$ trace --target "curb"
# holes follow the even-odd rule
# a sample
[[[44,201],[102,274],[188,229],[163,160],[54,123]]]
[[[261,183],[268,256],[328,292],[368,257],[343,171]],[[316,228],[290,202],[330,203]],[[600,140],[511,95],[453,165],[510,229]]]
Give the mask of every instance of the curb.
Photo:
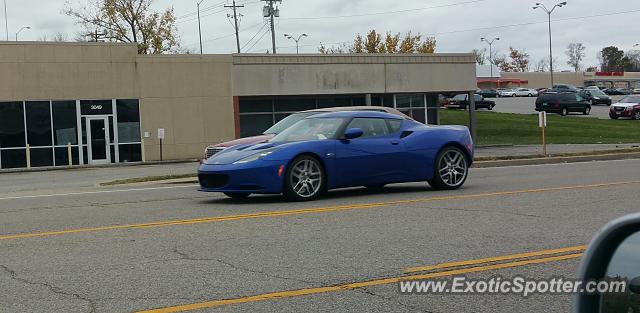
[[[597,155],[576,156],[558,157],[522,159],[487,161],[475,161],[472,168],[481,168],[504,167],[510,166],[533,165],[555,164],[566,163],[573,163],[597,161],[634,159],[640,159],[640,152],[634,152],[630,153],[617,153]]]
[[[26,168],[8,169],[4,169],[0,170],[0,174],[9,173],[21,173],[40,172],[59,171],[78,170],[82,170],[100,168],[109,168],[130,167],[135,166],[156,165],[169,164],[192,163],[196,163],[200,160],[196,159],[183,159],[181,160],[153,161],[141,162],[118,163],[114,163],[101,165],[75,165],[70,167],[66,166],[50,167],[40,167],[28,169]]]

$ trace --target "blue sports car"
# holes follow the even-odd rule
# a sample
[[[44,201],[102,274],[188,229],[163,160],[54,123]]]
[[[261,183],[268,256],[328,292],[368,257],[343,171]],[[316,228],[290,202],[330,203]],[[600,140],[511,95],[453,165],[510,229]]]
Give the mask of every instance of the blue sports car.
[[[327,190],[346,187],[363,186],[370,188],[382,188],[385,184],[426,181],[435,189],[457,189],[465,183],[473,157],[473,143],[468,129],[463,126],[427,126],[412,120],[383,112],[348,111],[318,114],[299,121],[267,142],[230,147],[205,161],[199,168],[198,177],[202,192],[221,192],[232,198],[244,198],[252,194],[284,194],[289,200],[304,201],[315,199]]]

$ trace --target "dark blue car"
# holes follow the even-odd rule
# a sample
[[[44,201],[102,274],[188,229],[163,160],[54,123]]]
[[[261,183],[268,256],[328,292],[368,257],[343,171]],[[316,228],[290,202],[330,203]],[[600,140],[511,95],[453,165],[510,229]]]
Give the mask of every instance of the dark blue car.
[[[427,181],[435,189],[457,189],[465,183],[473,157],[473,143],[468,129],[463,126],[429,126],[391,114],[378,112],[356,112],[351,111],[319,114],[299,121],[267,142],[231,147],[212,157],[200,166],[198,174],[201,190],[207,192],[221,192],[232,198],[244,198],[252,194],[283,194],[289,199],[295,201],[313,200],[326,191],[332,189],[359,186],[378,188],[394,183]]]

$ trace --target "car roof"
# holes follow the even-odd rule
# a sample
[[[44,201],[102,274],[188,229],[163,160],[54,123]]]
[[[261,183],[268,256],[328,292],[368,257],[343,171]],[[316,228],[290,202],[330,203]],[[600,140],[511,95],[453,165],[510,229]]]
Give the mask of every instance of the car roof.
[[[318,113],[327,112],[336,112],[357,111],[364,111],[379,112],[383,112],[391,114],[402,117],[402,118],[412,120],[412,118],[394,108],[378,106],[348,106],[344,107],[335,107],[316,109],[309,110],[301,112],[320,112]]]
[[[338,111],[334,112],[330,112],[314,115],[307,118],[342,118],[349,117],[370,118],[376,118],[397,119],[401,119],[401,117],[397,115],[391,114],[385,112],[369,111]]]

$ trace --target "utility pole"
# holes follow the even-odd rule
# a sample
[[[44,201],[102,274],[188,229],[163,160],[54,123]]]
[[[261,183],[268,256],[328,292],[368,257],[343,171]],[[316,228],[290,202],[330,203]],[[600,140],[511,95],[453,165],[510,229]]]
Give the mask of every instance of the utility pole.
[[[562,2],[555,5],[549,10],[545,5],[541,3],[537,3],[533,8],[534,10],[539,8],[543,10],[548,16],[548,22],[549,44],[549,50],[550,58],[549,60],[550,64],[551,86],[552,88],[554,84],[553,56],[552,45],[551,19],[551,16],[555,9],[567,5],[567,2]]]
[[[233,10],[233,14],[235,29],[236,40],[237,46],[237,53],[241,53],[240,43],[239,34],[238,20],[237,13],[237,8],[242,8],[245,6],[243,5],[236,5],[236,1],[234,0],[233,1],[233,5],[230,6],[228,5],[223,6],[226,8],[232,8]]]
[[[283,2],[280,0],[260,0],[267,2],[267,7],[266,5],[263,9],[263,16],[265,17],[269,17],[270,19],[272,39],[272,53],[276,55],[276,41],[275,30],[274,17],[279,17],[279,10],[276,6],[274,9],[274,3],[277,2]]]

